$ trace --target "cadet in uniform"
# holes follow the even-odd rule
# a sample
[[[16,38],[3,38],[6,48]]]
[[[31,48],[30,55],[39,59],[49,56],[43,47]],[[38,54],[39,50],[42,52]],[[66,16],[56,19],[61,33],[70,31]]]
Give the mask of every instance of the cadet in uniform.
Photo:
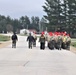
[[[59,32],[55,38],[55,48],[59,50],[61,50],[62,42],[62,37],[60,33]]]
[[[37,37],[35,33],[34,32],[33,37],[34,37],[33,46],[36,47],[36,43]]]
[[[68,33],[66,36],[67,37],[66,40],[66,49],[69,50],[70,50],[70,47],[71,39]]]
[[[42,33],[39,39],[40,45],[40,49],[43,49],[44,51],[45,47],[45,39],[46,41],[44,34]]]
[[[53,33],[51,32],[49,33],[50,37],[48,39],[48,48],[52,50],[55,48],[55,38]]]
[[[18,38],[15,32],[14,33],[11,38],[12,40],[12,48],[16,48],[16,42],[18,39]]]
[[[30,32],[29,35],[27,38],[28,43],[28,47],[32,49],[32,45],[34,40],[34,38],[31,34]]]

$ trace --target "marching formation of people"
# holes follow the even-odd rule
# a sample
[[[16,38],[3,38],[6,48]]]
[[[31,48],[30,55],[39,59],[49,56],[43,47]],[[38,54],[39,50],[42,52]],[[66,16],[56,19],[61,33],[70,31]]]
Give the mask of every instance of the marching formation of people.
[[[66,49],[70,50],[70,47],[71,39],[69,35],[70,34],[68,34],[65,32],[53,32],[55,33],[49,32],[46,37],[46,38],[48,42],[48,48],[51,49],[51,50],[57,48],[55,49],[61,50],[62,49]]]
[[[70,34],[68,34],[65,32],[53,32],[55,33],[51,32],[50,32],[46,34],[43,32],[42,32],[39,38],[40,45],[40,49],[44,49],[43,50],[45,49],[45,44],[47,40],[47,47],[52,50],[57,49],[59,50],[64,49],[70,50],[70,47],[71,39],[69,35]],[[32,47],[36,47],[36,45],[37,37],[35,33],[32,35],[30,32],[27,38],[28,44],[28,48],[32,49]],[[16,48],[16,42],[18,39],[16,34],[14,32],[14,35],[12,35],[12,48]]]

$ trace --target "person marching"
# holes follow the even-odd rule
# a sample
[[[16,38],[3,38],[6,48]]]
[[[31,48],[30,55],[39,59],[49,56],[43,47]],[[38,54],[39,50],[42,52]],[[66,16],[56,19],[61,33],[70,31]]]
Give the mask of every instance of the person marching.
[[[36,43],[37,37],[34,31],[33,38],[34,36],[33,46],[36,47]]]
[[[32,49],[32,45],[34,40],[34,38],[31,34],[30,32],[29,35],[27,38],[28,43],[28,47]]]
[[[68,33],[66,36],[67,37],[66,40],[66,49],[69,50],[70,50],[71,39]]]
[[[43,49],[44,51],[45,47],[45,39],[46,41],[44,34],[42,33],[39,39],[40,45],[40,49]]]
[[[53,33],[51,32],[49,32],[50,37],[48,37],[48,48],[52,50],[54,50],[55,42],[55,38]]]
[[[16,48],[16,42],[18,39],[17,35],[15,34],[17,33],[14,33],[11,38],[12,40],[12,48]]]
[[[60,32],[58,32],[56,37],[55,38],[55,48],[59,50],[61,50],[62,44],[62,37]]]

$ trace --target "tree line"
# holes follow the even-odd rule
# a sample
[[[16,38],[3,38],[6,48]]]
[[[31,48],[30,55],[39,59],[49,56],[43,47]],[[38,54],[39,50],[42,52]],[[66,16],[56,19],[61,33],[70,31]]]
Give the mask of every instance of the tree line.
[[[18,19],[13,19],[9,16],[6,17],[2,15],[0,15],[0,33],[14,32],[19,32],[21,28],[22,29],[34,29],[39,32],[40,30],[40,32],[45,30],[46,29],[46,25],[45,24],[46,20],[42,17],[41,19],[37,16],[32,16],[31,19],[27,16],[25,15],[26,16],[22,16]]]

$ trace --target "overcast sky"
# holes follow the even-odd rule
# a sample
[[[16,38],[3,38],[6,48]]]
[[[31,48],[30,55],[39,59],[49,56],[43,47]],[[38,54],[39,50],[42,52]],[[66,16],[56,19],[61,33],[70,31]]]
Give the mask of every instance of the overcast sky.
[[[29,17],[33,16],[37,16],[42,17],[45,13],[43,10],[42,6],[44,5],[45,0],[0,0],[0,14],[5,16],[9,16],[8,15],[12,18],[20,18],[22,16],[27,15]]]

